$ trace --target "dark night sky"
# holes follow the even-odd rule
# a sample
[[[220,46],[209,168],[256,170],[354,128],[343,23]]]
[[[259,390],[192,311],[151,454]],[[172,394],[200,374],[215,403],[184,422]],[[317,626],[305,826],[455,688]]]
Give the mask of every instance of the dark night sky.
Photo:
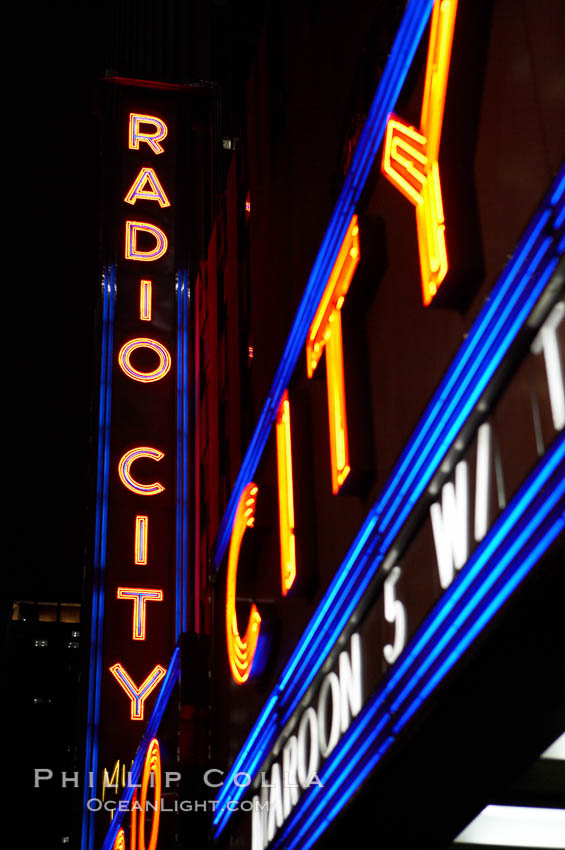
[[[17,371],[14,411],[15,444],[24,466],[17,462],[16,486],[11,498],[15,516],[10,528],[15,537],[11,572],[12,598],[79,598],[82,578],[82,556],[88,496],[87,478],[90,387],[92,378],[91,352],[96,238],[94,204],[97,178],[92,185],[92,146],[89,142],[89,79],[93,74],[93,41],[73,38],[73,33],[83,30],[70,3],[59,7],[42,7],[31,31],[20,18],[12,30],[17,41],[24,45],[28,60],[14,90],[18,132],[14,155],[20,188],[16,230],[17,258],[9,293],[15,297],[12,315],[23,357]]]

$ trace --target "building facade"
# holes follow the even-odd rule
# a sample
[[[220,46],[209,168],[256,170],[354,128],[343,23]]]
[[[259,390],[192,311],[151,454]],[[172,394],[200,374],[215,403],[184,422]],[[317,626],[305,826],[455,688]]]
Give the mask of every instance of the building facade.
[[[245,848],[335,847],[361,826],[387,847],[447,847],[489,803],[560,819],[559,788],[565,760],[540,757],[565,728],[563,598],[565,427],[564,225],[565,221],[563,15],[561,4],[411,0],[406,4],[273,4],[268,8],[248,85],[241,134],[224,138],[230,160],[206,249],[186,253],[186,290],[171,277],[171,292],[186,293],[186,305],[172,304],[171,374],[180,375],[169,397],[142,408],[149,424],[176,410],[169,489],[171,530],[159,525],[182,573],[174,587],[143,586],[142,591],[174,593],[181,614],[170,613],[170,659],[156,659],[162,674],[148,698],[124,801],[147,800],[152,776],[169,804],[150,815],[118,814],[90,847],[185,845],[198,834],[202,846]],[[159,228],[165,178],[133,174],[121,193],[152,213],[129,226]],[[147,108],[124,106],[135,133],[163,145],[161,105],[151,88]],[[157,352],[158,361],[107,361],[115,376],[165,381],[166,354]],[[149,487],[154,467],[134,478],[134,461],[115,448],[109,462],[139,487]],[[122,451],[168,452],[140,435]],[[125,243],[140,255],[164,246],[155,230],[152,243]],[[190,223],[185,220],[173,230],[182,254]],[[144,607],[129,578],[122,590]],[[170,177],[177,198],[188,184]],[[111,435],[134,420],[124,413]],[[457,844],[480,844],[463,833]],[[181,776],[166,787],[166,771]]]

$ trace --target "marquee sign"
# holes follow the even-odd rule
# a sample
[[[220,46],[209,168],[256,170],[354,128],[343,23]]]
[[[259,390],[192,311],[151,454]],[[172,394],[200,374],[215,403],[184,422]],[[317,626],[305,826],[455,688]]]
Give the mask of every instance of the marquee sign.
[[[176,92],[114,84],[106,90],[104,154],[105,171],[103,248],[107,260],[102,281],[102,350],[91,650],[83,835],[83,848],[98,847],[109,822],[107,813],[96,814],[86,805],[88,798],[104,798],[131,767],[145,725],[163,681],[179,634],[187,628],[187,521],[188,477],[187,458],[188,286],[186,240],[179,244],[179,235],[186,224],[186,163],[189,138]]]
[[[554,273],[565,248],[565,166],[496,288],[434,398],[380,498],[363,525],[226,778],[217,800],[216,835],[220,836],[245,789],[236,780],[241,772],[255,778],[251,828],[253,850],[310,846],[386,752],[407,723],[565,527],[565,310],[563,274]],[[329,683],[327,666],[355,629],[364,645],[381,654],[388,672],[363,671],[363,708],[357,703],[354,723],[347,723],[340,738],[340,680]],[[314,787],[304,778],[312,771],[301,768],[302,781],[293,781],[299,759],[320,773]],[[523,450],[519,459],[510,457],[504,443],[514,444],[517,429]],[[261,624],[260,612],[253,605],[250,629]],[[305,700],[319,690],[317,714]],[[285,764],[293,779],[286,791],[282,779]],[[510,327],[515,335],[509,348]]]

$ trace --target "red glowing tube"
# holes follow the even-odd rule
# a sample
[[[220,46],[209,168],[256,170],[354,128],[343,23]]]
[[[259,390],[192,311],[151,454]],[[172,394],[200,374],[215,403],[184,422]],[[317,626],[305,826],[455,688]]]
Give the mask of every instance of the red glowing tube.
[[[277,414],[276,428],[277,462],[278,482],[281,579],[282,592],[285,596],[294,582],[296,574],[295,532],[292,464],[292,454],[290,416],[290,407],[287,390],[285,391]]]
[[[236,607],[236,591],[238,562],[241,545],[246,529],[253,526],[255,506],[258,488],[254,483],[250,483],[245,488],[240,499],[233,526],[229,552],[226,588],[226,638],[229,664],[235,682],[240,685],[249,678],[259,636],[261,617],[255,605],[252,605],[245,634],[242,639],[238,629]]]
[[[138,458],[148,458],[157,461],[161,460],[165,456],[163,452],[150,447],[141,446],[130,450],[123,455],[118,464],[118,473],[123,485],[135,493],[148,496],[155,495],[165,490],[165,488],[161,483],[157,482],[149,484],[143,484],[136,481],[131,474],[131,466]]]
[[[165,254],[168,248],[168,242],[167,237],[163,231],[155,225],[145,222],[129,221],[126,221],[125,242],[125,255],[126,259],[137,261],[150,262],[157,260]],[[144,232],[150,234],[155,240],[155,248],[145,251],[138,249],[137,244],[137,237],[140,232]]]
[[[158,202],[161,208],[169,207],[170,203],[154,169],[147,167],[143,167],[140,171],[129,190],[124,199],[125,202],[134,205],[137,199],[139,199]],[[149,189],[145,188],[148,184]]]
[[[136,338],[126,342],[121,348],[118,355],[118,361],[122,370],[126,375],[134,380],[145,383],[157,381],[161,379],[169,372],[171,365],[171,357],[166,347],[154,339],[148,338]],[[147,348],[155,352],[159,359],[159,363],[157,367],[149,372],[143,372],[133,366],[131,362],[131,355],[137,348]]]
[[[143,720],[144,714],[144,705],[146,700],[161,680],[166,675],[166,669],[157,664],[144,681],[138,688],[124,668],[119,662],[108,668],[118,683],[131,700],[131,720]]]
[[[136,515],[135,538],[135,565],[147,565],[148,538],[148,516]]]
[[[117,592],[117,598],[124,600],[133,600],[133,640],[145,640],[146,634],[146,605],[147,601],[163,601],[163,590],[135,588],[118,587]]]
[[[139,150],[142,142],[147,144],[156,155],[163,153],[164,149],[160,142],[168,135],[168,128],[164,121],[156,116],[149,115],[138,113],[130,113],[128,132],[128,146],[130,149]],[[153,128],[153,132],[149,132],[142,130],[141,125],[151,125]]]

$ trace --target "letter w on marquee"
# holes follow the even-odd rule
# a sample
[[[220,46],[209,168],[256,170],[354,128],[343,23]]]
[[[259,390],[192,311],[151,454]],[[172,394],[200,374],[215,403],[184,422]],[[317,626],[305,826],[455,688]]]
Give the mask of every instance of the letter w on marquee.
[[[436,0],[432,16],[421,116],[420,130],[405,123],[395,115],[390,116],[387,126],[383,151],[382,172],[415,207],[424,305],[430,304],[447,273],[448,265],[445,237],[445,226],[439,173],[438,158],[457,4],[457,0]]]

